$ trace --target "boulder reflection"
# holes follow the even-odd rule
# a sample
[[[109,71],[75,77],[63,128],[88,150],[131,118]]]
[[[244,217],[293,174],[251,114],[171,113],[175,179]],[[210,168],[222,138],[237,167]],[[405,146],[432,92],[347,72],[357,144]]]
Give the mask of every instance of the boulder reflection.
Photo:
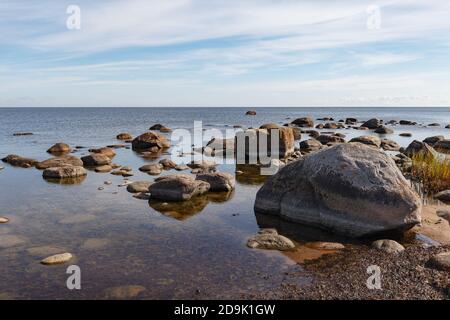
[[[215,203],[221,203],[225,202],[229,200],[234,196],[234,192],[213,192],[205,195],[194,197],[190,200],[177,202],[170,202],[151,199],[149,202],[149,206],[156,211],[157,211],[166,216],[180,221],[184,221],[201,212],[205,209],[210,202]]]
[[[71,178],[58,179],[52,178],[43,178],[46,182],[54,184],[67,185],[75,185],[80,184],[85,180],[87,176],[85,175],[86,176],[82,176]]]

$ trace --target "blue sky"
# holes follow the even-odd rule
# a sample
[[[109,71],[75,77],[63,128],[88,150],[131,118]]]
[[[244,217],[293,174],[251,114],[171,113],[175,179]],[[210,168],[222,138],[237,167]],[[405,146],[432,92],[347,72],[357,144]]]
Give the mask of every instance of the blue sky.
[[[354,0],[341,1],[329,0],[302,1],[290,0],[171,0],[52,1],[48,0],[36,1],[2,0],[0,4],[0,107],[37,106],[283,106],[450,106],[450,2],[443,0],[398,0],[376,1]],[[65,25],[70,15],[65,11],[69,5],[77,5],[81,10],[81,30],[70,30]],[[366,23],[380,21],[379,28]]]

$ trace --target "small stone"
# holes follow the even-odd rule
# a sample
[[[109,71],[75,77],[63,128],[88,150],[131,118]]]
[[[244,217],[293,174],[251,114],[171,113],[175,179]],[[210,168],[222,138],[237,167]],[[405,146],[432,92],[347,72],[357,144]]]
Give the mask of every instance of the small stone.
[[[111,171],[112,169],[113,168],[109,165],[103,165],[95,168],[95,172],[102,173],[106,173]]]
[[[140,294],[146,290],[146,288],[142,286],[138,285],[128,285],[126,286],[122,286],[109,288],[105,290],[104,294],[104,298],[107,299],[111,299],[126,300],[135,298],[139,296],[139,294]]]
[[[104,190],[104,187],[98,187],[97,191],[98,190],[100,191]]]
[[[439,270],[446,271],[450,271],[450,252],[444,252],[436,255],[429,260],[429,265]]]
[[[394,240],[382,239],[383,240],[378,240],[373,242],[372,245],[373,248],[383,251],[387,253],[399,253],[405,250],[405,249],[402,245],[395,241]]]
[[[112,185],[112,181],[104,181],[104,184],[107,185]]]
[[[253,248],[271,250],[280,250],[282,251],[294,249],[295,247],[294,243],[289,239],[283,236],[278,234],[276,230],[272,229],[266,229],[261,231],[256,235],[248,239],[247,244],[248,248]]]
[[[46,258],[41,261],[41,264],[48,265],[53,265],[62,264],[67,262],[73,258],[72,254],[68,253],[64,253],[60,254],[57,254]]]
[[[344,245],[340,243],[326,242],[308,242],[310,243],[306,243],[305,246],[313,249],[322,250],[338,250],[345,249],[345,247]]]
[[[8,223],[9,221],[9,219],[5,217],[0,217],[0,224]]]

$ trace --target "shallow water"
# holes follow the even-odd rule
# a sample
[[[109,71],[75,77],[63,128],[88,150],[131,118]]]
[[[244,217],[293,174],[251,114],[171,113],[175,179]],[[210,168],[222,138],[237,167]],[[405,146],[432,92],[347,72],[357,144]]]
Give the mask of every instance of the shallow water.
[[[0,171],[0,215],[12,219],[8,224],[0,225],[0,297],[53,299],[58,298],[102,298],[107,288],[125,285],[139,285],[147,288],[137,298],[239,298],[241,294],[276,289],[283,280],[285,271],[301,268],[294,263],[302,260],[302,252],[288,254],[247,249],[245,241],[262,227],[273,227],[298,242],[320,240],[337,240],[331,236],[265,216],[255,215],[253,208],[255,195],[264,179],[253,175],[238,176],[236,191],[229,195],[212,195],[199,198],[182,208],[165,206],[136,199],[121,186],[124,178],[90,171],[88,176],[77,184],[70,185],[49,182],[42,179],[42,172],[34,168],[24,169],[1,164],[5,169]],[[278,108],[256,109],[258,113],[255,117],[244,116],[246,109],[239,108],[221,109],[172,109],[168,108],[144,109],[30,109],[0,109],[0,158],[12,153],[43,160],[51,156],[45,152],[53,143],[63,141],[73,146],[97,147],[120,143],[114,137],[121,132],[129,132],[135,136],[146,131],[153,124],[162,123],[172,128],[192,128],[194,120],[202,120],[205,128],[214,127],[223,130],[237,124],[248,127],[270,122],[285,123],[287,117],[311,116],[315,118],[331,116],[336,120],[354,117],[363,120],[376,116],[386,120],[397,119],[413,120],[425,124],[440,122],[442,127],[395,126],[395,134],[385,136],[405,146],[412,140],[439,134],[449,135],[450,131],[442,126],[450,123],[450,109],[392,109]],[[73,253],[75,257],[71,263],[80,266],[82,273],[82,290],[71,291],[66,288],[66,266],[42,266],[39,261],[49,255],[65,251]],[[118,149],[113,162],[132,167],[135,175],[130,180],[153,180],[154,177],[138,171],[139,167],[155,160],[146,159],[129,149]],[[347,139],[370,132],[344,129],[332,131],[346,133]],[[219,171],[235,172],[235,164],[219,166]],[[15,132],[34,132],[33,136],[11,136]],[[397,135],[402,132],[413,132],[413,138],[402,138]],[[87,155],[87,149],[81,149],[75,156]],[[108,179],[114,183],[108,187],[102,183]],[[306,275],[299,282],[309,282],[310,278]],[[101,185],[105,190],[97,190]]]

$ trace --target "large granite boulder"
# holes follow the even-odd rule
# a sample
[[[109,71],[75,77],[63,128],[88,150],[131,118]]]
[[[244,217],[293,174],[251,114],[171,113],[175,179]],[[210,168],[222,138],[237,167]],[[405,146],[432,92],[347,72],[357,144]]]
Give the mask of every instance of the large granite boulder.
[[[158,150],[171,147],[170,146],[170,142],[162,135],[155,132],[147,132],[135,138],[132,142],[132,146],[133,150],[159,149]]]
[[[74,156],[68,155],[66,156],[56,157],[48,159],[44,161],[38,163],[34,166],[38,169],[45,169],[55,167],[68,166],[72,165],[73,166],[83,166],[83,161],[79,158]]]
[[[210,187],[209,183],[199,180],[195,180],[192,176],[184,174],[176,174],[162,177],[155,179],[155,183],[150,186],[149,190],[152,199],[155,199],[167,201],[182,201],[189,200],[193,197],[203,194],[209,191]]]
[[[302,160],[294,162],[284,167],[275,175],[269,178],[257,194],[255,204],[255,212],[278,215],[289,220],[330,230],[336,233],[354,237],[358,237],[390,231],[408,229],[420,222],[421,202],[419,197],[412,189],[392,159],[383,152],[359,143],[352,144],[340,144],[314,153]]]

